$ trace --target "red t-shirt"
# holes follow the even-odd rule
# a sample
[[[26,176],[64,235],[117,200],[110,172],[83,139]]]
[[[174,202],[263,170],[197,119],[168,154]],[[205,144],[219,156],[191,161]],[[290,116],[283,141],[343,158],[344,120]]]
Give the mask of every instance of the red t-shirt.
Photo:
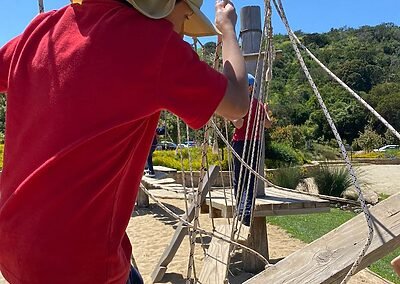
[[[227,84],[226,78],[203,63],[187,44],[174,32],[169,21],[148,19],[126,4],[115,0],[87,0],[81,5],[73,5],[35,17],[23,34],[0,49],[0,92],[7,92],[6,134],[4,164],[0,188],[0,269],[10,283],[90,283],[126,283],[128,274],[131,249],[125,230],[132,212],[143,170],[161,110],[166,109],[178,115],[193,128],[199,128],[207,122],[224,95]]]
[[[232,140],[233,141],[257,140],[259,140],[261,131],[264,131],[264,127],[260,122],[265,120],[266,114],[263,104],[256,99],[252,98],[249,111],[244,118],[243,125],[241,128],[235,128],[234,134]],[[257,119],[260,124],[256,130],[255,124],[257,121]],[[246,128],[249,123],[249,129],[246,137]],[[251,118],[249,121],[249,114],[251,110]]]

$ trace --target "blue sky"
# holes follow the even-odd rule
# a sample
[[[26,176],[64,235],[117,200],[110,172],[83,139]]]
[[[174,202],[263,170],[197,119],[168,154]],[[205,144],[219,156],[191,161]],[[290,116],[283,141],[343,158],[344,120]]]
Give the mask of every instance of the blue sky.
[[[346,26],[351,27],[358,27],[364,25],[376,25],[385,22],[392,22],[400,26],[400,0],[334,0],[283,0],[287,16],[293,30],[301,30],[305,32],[324,32],[328,31],[332,28],[337,28]],[[36,0],[7,0],[2,2],[2,6],[0,10],[0,46],[23,31],[26,26],[30,21],[38,12],[38,5]],[[46,10],[57,9],[69,3],[69,0],[44,0]],[[240,8],[247,5],[258,5],[263,6],[263,0],[233,0],[239,13]],[[202,9],[212,20],[214,16],[214,0],[204,0],[204,4]],[[279,19],[275,14],[273,18],[275,33],[285,33],[284,26],[280,24]],[[208,38],[201,41],[213,40]]]

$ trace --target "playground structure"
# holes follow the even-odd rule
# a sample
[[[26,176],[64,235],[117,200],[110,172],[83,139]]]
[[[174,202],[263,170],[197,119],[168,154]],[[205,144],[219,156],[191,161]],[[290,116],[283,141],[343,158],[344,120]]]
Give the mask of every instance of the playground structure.
[[[195,207],[201,207],[203,213],[209,213],[210,218],[228,218],[228,224],[213,227],[213,237],[204,258],[203,267],[198,277],[194,276],[194,280],[200,283],[226,283],[231,254],[239,244],[245,244],[249,250],[243,249],[243,262],[245,270],[255,273],[265,270],[245,283],[346,283],[350,276],[382,257],[400,245],[399,231],[396,224],[399,224],[399,211],[396,207],[399,195],[394,196],[374,207],[370,212],[363,199],[360,187],[344,146],[320,94],[303,60],[299,46],[326,71],[345,88],[399,138],[399,133],[392,127],[364,101],[321,63],[306,47],[302,45],[290,28],[283,9],[281,1],[273,1],[277,10],[285,25],[301,66],[324,112],[337,140],[347,166],[360,197],[360,203],[364,212],[337,229],[274,265],[269,264],[267,234],[265,217],[271,215],[297,214],[329,211],[329,198],[325,196],[310,196],[275,186],[263,177],[262,162],[255,173],[258,177],[257,196],[254,201],[251,228],[243,230],[235,210],[235,198],[230,189],[211,189],[210,180],[197,192],[200,199],[195,198],[190,208],[195,214],[199,212]],[[259,7],[246,7],[241,10],[242,26],[241,30],[242,46],[248,70],[256,75],[259,88],[254,95],[262,100],[266,100],[263,94],[268,94],[268,84],[272,78],[272,63],[276,52],[273,48],[272,39],[271,12],[270,2],[265,0],[265,25],[262,32],[260,28]],[[174,237],[152,273],[152,281],[157,282],[161,280],[183,237]],[[210,124],[229,148],[229,143],[213,120]],[[196,234],[196,226],[186,224],[189,235]],[[204,177],[213,177],[215,168],[203,171]],[[195,270],[189,256],[188,281],[192,281],[190,270]],[[254,46],[264,46],[266,50],[253,50]],[[263,150],[251,157],[262,157]],[[185,219],[190,223],[195,217]],[[251,168],[243,161],[244,165],[250,170]],[[256,128],[248,131],[261,131]],[[180,226],[185,224],[182,219]],[[368,222],[366,227],[364,219]]]
[[[393,196],[369,210],[363,199],[361,190],[344,146],[320,94],[310,75],[302,57],[299,47],[303,50],[371,112],[400,140],[400,134],[361,98],[330,71],[303,45],[291,30],[287,20],[280,0],[272,2],[285,25],[299,61],[335,135],[347,166],[359,195],[363,213],[299,251],[291,255],[274,265],[269,264],[266,221],[264,217],[272,215],[303,214],[329,211],[329,197],[300,193],[274,185],[263,176],[263,149],[258,153],[252,153],[252,159],[259,159],[256,172],[243,159],[241,164],[257,176],[257,184],[253,202],[252,222],[249,228],[243,228],[236,212],[235,205],[238,201],[232,192],[232,185],[217,189],[212,189],[212,184],[219,172],[218,166],[208,165],[206,155],[211,129],[229,146],[229,142],[213,120],[206,126],[203,147],[204,154],[200,182],[197,190],[187,188],[185,184],[181,185],[170,179],[149,179],[144,177],[138,204],[147,205],[149,196],[168,213],[179,221],[175,235],[154,269],[152,276],[153,283],[161,280],[177,249],[185,236],[189,234],[191,245],[186,278],[189,284],[193,281],[201,283],[226,283],[227,276],[232,252],[238,247],[243,248],[244,262],[247,270],[258,274],[245,283],[346,283],[350,276],[400,246],[400,211],[398,207],[400,195]],[[268,85],[272,78],[272,65],[276,52],[273,47],[271,17],[272,9],[270,0],[265,0],[264,27],[261,31],[261,18],[257,16],[260,10],[256,7],[245,7],[242,11],[242,28],[241,33],[244,55],[247,61],[247,69],[256,75],[258,87],[253,95],[266,102],[268,93]],[[184,216],[178,216],[157,200],[149,188],[157,187],[169,191],[181,191],[185,198],[186,212]],[[202,240],[203,234],[212,237],[209,248],[205,251],[205,258],[202,271],[196,275],[194,263],[194,253],[195,239],[199,235]],[[214,227],[212,233],[201,228],[198,219],[200,212],[209,213],[211,218],[226,218],[228,224]],[[254,129],[247,129],[254,134],[258,131],[262,137],[262,131],[259,126],[262,122],[261,116],[257,113],[258,121]],[[218,45],[215,58],[215,66],[218,70]],[[44,11],[43,1],[39,0],[39,11]],[[232,156],[237,154],[230,148]]]

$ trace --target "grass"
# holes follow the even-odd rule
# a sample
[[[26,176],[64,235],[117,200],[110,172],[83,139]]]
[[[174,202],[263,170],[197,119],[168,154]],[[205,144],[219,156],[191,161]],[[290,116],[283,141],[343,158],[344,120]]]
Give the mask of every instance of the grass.
[[[384,193],[380,193],[379,192],[378,197],[379,202],[384,200],[391,196],[391,195]]]
[[[303,215],[268,217],[268,223],[276,225],[287,231],[291,236],[304,242],[309,243],[317,239],[354,217],[357,214],[350,212],[334,208],[328,213],[324,213]],[[369,268],[380,276],[397,284],[400,284],[400,279],[393,271],[390,262],[392,259],[400,255],[400,247],[387,256],[372,264]]]

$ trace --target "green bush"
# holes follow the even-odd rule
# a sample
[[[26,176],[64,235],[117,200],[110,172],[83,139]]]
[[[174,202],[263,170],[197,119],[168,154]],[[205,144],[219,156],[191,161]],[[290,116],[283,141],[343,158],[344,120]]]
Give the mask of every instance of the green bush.
[[[338,152],[337,148],[334,148],[328,145],[326,145],[315,143],[313,146],[313,153],[315,157],[319,160],[333,160],[338,158]]]
[[[353,158],[370,159],[384,158],[383,157],[383,152],[365,152],[361,153],[357,153],[353,154]]]
[[[303,177],[303,175],[301,169],[297,167],[290,167],[288,168],[281,168],[273,172],[271,178],[273,183],[279,186],[292,189],[295,189],[298,184]]]
[[[192,148],[187,148],[174,150],[162,151],[155,151],[153,157],[153,161],[154,165],[163,166],[180,170],[182,169],[181,154],[183,161],[183,169],[187,171],[191,169],[197,171],[201,169],[202,159],[202,149],[198,147],[194,147]],[[210,147],[207,152],[207,159],[209,165],[217,165],[221,166],[222,170],[228,170],[227,150],[224,148],[224,160],[219,159],[217,154],[213,154]],[[191,163],[189,163],[189,152],[191,160],[190,158]]]
[[[314,178],[320,194],[333,196],[338,197],[342,196],[343,192],[347,189],[352,186],[352,181],[350,175],[345,167],[341,166],[335,166],[331,167],[327,165],[320,165],[318,168],[314,169],[311,174]]]
[[[278,143],[273,141],[267,145],[265,154],[267,167],[283,167],[291,165],[300,165],[304,164],[305,160],[304,156],[301,152],[297,151],[290,146],[286,144],[282,143]]]

